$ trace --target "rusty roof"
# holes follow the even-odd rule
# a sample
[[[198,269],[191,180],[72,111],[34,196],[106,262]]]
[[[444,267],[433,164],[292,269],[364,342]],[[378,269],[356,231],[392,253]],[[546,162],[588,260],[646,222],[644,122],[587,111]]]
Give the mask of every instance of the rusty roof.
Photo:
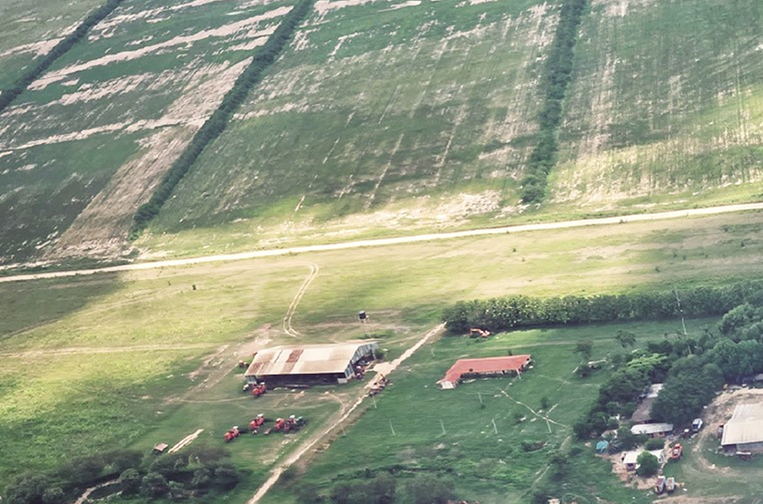
[[[340,373],[344,372],[357,352],[366,353],[378,347],[377,342],[368,340],[360,342],[351,342],[340,344],[284,346],[263,350],[256,353],[245,375],[261,377],[272,375]]]
[[[497,373],[505,371],[519,371],[531,361],[531,356],[528,354],[515,356],[463,359],[457,360],[438,383],[445,382],[455,383],[465,374]]]

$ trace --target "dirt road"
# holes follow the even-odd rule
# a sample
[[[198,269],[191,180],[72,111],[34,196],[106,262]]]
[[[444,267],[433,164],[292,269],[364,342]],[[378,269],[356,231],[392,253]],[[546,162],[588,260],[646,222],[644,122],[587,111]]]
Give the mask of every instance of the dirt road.
[[[207,263],[232,261],[280,256],[303,253],[352,249],[367,247],[375,247],[454,239],[535,231],[618,224],[624,224],[634,222],[651,221],[757,210],[763,210],[763,203],[742,204],[682,210],[649,214],[640,214],[615,217],[576,220],[546,223],[521,225],[441,233],[436,233],[381,239],[363,240],[339,243],[253,251],[240,253],[215,255],[192,258],[130,264],[90,269],[17,275],[4,277],[0,277],[0,283],[103,273],[142,270]]]
[[[363,402],[369,395],[364,387],[362,394],[352,406],[342,411],[338,419],[327,422],[328,426],[310,438],[297,450],[272,470],[268,478],[246,504],[256,504],[278,480],[282,473],[321,441],[325,440],[332,431],[343,424],[349,417]],[[374,365],[374,370],[387,376],[392,372],[422,346],[444,330],[444,324],[440,324],[429,331],[411,347],[398,358],[391,362]],[[372,380],[369,380],[369,385],[372,385]]]

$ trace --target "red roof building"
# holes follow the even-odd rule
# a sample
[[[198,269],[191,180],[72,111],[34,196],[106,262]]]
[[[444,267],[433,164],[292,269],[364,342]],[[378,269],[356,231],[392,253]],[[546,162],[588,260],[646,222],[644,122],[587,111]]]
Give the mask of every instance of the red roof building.
[[[447,371],[443,379],[437,382],[443,389],[454,389],[462,379],[466,377],[495,376],[498,375],[515,375],[526,370],[532,361],[530,354],[513,356],[470,359],[461,359],[455,362],[453,366]]]

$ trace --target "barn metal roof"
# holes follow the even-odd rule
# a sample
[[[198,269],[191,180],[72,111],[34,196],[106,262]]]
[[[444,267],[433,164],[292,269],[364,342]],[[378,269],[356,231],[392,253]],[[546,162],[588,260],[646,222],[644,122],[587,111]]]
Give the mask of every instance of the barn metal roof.
[[[319,374],[338,373],[344,372],[357,352],[366,353],[378,347],[376,341],[364,341],[340,344],[284,346],[263,350],[256,353],[245,375],[259,377],[277,375]]]
[[[754,403],[737,405],[730,420],[724,426],[721,445],[728,445],[763,442],[763,403]]]

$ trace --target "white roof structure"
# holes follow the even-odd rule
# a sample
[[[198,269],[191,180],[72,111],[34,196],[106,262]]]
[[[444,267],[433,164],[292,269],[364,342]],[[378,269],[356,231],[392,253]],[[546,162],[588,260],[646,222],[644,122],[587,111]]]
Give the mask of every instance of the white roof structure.
[[[662,389],[664,385],[664,384],[661,383],[657,384],[651,384],[646,395],[647,400],[648,399],[652,399],[657,397]]]
[[[302,374],[320,374],[343,373],[352,362],[375,349],[379,346],[375,341],[363,341],[340,344],[283,346],[257,352],[245,374],[247,376],[297,375]]]
[[[639,450],[637,451],[629,451],[624,453],[622,460],[623,464],[627,465],[631,465],[638,466],[637,461],[638,457],[646,450]],[[649,452],[657,458],[660,463],[664,463],[664,454],[662,450],[649,450]]]
[[[763,442],[763,403],[755,404],[743,404],[736,406],[735,410],[730,420],[724,426],[721,444],[724,446],[728,445],[752,443],[758,443]]]
[[[632,434],[636,435],[643,434],[649,434],[647,435],[669,432],[673,431],[673,424],[663,423],[653,423],[651,424],[642,424],[634,425],[631,429]]]

